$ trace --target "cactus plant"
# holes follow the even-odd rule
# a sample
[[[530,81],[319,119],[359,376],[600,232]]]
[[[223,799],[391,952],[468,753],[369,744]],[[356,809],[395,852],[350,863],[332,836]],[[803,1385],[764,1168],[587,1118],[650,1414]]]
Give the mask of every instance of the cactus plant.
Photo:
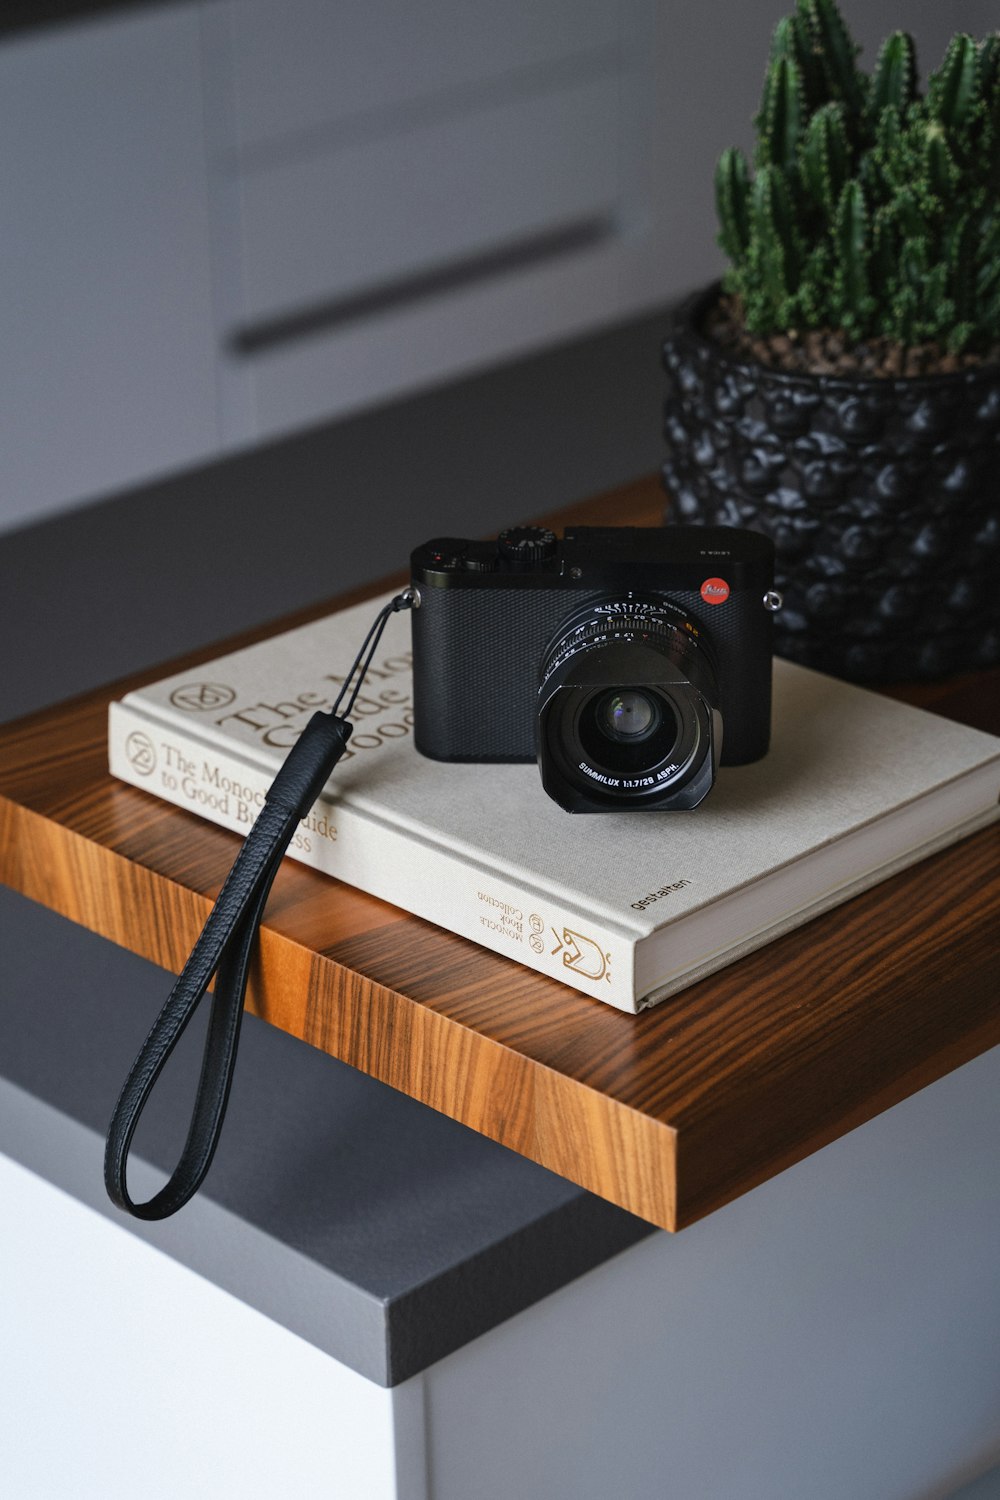
[[[858,69],[856,47],[833,0],[797,0],[797,9],[775,29],[759,114],[753,167],[736,147],[723,152],[715,175],[720,244],[732,265],[723,287],[739,301],[746,330],[759,335],[823,328],[840,330],[851,343],[879,336],[906,346],[934,343],[954,354],[992,351],[1000,340],[1000,35],[977,44],[969,35],[955,35],[923,95],[919,93],[914,43],[900,30],[885,40],[870,77]]]

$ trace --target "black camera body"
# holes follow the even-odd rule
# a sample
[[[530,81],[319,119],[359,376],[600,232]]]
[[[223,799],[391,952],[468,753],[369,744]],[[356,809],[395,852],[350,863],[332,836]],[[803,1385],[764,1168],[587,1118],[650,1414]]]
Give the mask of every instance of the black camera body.
[[[443,761],[512,762],[539,760],[545,790],[571,812],[691,807],[708,794],[718,764],[734,765],[759,759],[768,749],[771,718],[772,615],[780,600],[773,590],[774,544],[762,534],[735,528],[681,525],[662,528],[568,528],[562,541],[540,527],[511,528],[493,542],[438,537],[412,553],[415,744],[422,754]]]

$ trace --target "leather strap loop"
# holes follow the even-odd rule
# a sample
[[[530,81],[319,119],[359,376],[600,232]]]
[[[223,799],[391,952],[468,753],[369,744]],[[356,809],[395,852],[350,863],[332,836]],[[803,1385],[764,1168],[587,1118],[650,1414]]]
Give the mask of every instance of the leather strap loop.
[[[248,975],[261,920],[273,880],[299,820],[307,814],[345,750],[352,728],[349,717],[389,616],[418,602],[415,592],[408,588],[385,605],[375,617],[330,712],[315,713],[281,766],[265,797],[265,804],[238,855],[198,939],[135,1060],[116,1103],[108,1131],[104,1164],[105,1187],[113,1203],[144,1221],[165,1218],[184,1205],[199,1188],[210,1166],[219,1140],[235,1066]],[[159,1076],[215,975],[216,981],[198,1086],[185,1144],[169,1181],[146,1203],[135,1203],[126,1184],[127,1161],[136,1126]]]
[[[224,883],[206,924],[131,1068],[116,1105],[107,1136],[104,1170],[106,1191],[117,1206],[141,1220],[163,1219],[184,1205],[197,1190],[210,1167],[221,1131],[236,1059],[248,973],[262,914],[277,870],[300,818],[309,810],[347,745],[352,725],[334,713],[316,713],[286,759],[266,797],[265,804]],[[160,1074],[215,975],[216,981],[199,1082],[187,1138],[176,1168],[165,1186],[145,1203],[135,1203],[126,1186],[127,1159],[137,1123]]]

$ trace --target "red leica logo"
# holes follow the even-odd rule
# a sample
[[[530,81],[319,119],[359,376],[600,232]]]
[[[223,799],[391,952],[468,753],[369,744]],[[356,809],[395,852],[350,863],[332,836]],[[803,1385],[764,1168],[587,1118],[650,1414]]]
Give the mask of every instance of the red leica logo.
[[[723,604],[728,598],[730,591],[728,583],[723,578],[713,577],[703,581],[700,590],[700,595],[705,603],[713,605]]]

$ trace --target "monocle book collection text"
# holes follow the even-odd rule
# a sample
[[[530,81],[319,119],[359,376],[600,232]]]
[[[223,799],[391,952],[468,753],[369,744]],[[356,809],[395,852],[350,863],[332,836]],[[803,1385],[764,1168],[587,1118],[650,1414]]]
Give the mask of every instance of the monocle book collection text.
[[[354,732],[337,771],[294,835],[289,855],[626,1011],[640,1011],[998,816],[1000,740],[783,661],[774,662],[773,737],[769,753],[754,764],[722,768],[710,796],[694,811],[569,816],[545,795],[533,765],[441,763],[419,755],[413,746],[410,621],[393,615],[352,716]],[[311,714],[333,703],[378,601],[366,602],[130,693],[110,708],[109,751],[114,776],[245,836],[286,753]],[[478,686],[469,682],[470,713]]]

